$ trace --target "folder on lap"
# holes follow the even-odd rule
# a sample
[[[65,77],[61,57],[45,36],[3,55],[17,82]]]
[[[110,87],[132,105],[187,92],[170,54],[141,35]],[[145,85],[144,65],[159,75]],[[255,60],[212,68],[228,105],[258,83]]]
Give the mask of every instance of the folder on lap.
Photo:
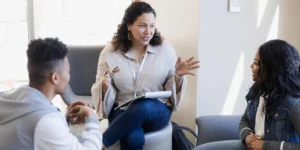
[[[124,103],[119,106],[115,108],[115,110],[119,108],[123,110],[126,110],[131,104],[132,103],[137,100],[145,98],[169,98],[171,95],[172,94],[171,91],[160,91],[158,92],[146,92],[141,95],[134,98],[130,100],[125,103]]]

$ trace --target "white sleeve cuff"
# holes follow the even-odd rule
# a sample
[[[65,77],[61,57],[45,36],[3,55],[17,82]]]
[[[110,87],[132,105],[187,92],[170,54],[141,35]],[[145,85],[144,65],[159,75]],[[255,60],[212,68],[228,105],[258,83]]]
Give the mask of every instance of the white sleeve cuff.
[[[184,75],[181,76],[176,73],[175,72],[175,77],[181,79],[182,79]]]
[[[85,118],[86,129],[98,129],[101,127],[99,126],[100,124],[99,120],[92,118]]]
[[[280,150],[283,150],[284,145],[285,141],[282,141],[280,145]]]

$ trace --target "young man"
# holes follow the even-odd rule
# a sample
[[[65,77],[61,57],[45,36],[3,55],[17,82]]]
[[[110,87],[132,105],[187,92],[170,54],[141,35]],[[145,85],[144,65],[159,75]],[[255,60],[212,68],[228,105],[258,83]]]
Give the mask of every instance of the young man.
[[[70,79],[70,69],[68,59],[66,56],[68,52],[67,46],[57,39],[48,38],[42,39],[32,40],[28,46],[27,53],[28,60],[27,67],[29,74],[29,86],[22,86],[16,89],[0,93],[0,149],[6,150],[33,149],[66,149],[70,150],[85,149],[102,149],[102,134],[100,134],[98,117],[93,110],[81,102],[77,102],[71,105],[68,111],[68,115],[69,119],[73,120],[77,118],[85,118],[84,122],[86,127],[85,132],[83,135],[83,142],[80,144],[76,137],[70,133],[66,119],[51,103],[55,95],[64,93]]]

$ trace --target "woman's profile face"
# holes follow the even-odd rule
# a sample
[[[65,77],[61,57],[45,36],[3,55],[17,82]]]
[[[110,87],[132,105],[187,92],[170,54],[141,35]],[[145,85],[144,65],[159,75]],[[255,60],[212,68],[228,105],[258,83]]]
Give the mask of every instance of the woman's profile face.
[[[254,60],[250,67],[251,67],[252,71],[252,80],[255,81],[258,79],[259,73],[259,66],[260,68],[259,64],[260,56],[259,55],[259,51],[257,51],[255,56],[254,59]]]
[[[156,21],[154,14],[150,12],[151,13],[144,13],[137,18],[135,22],[131,25],[128,25],[128,31],[130,31],[132,36],[131,35],[133,45],[148,45],[153,36],[155,32],[155,19]]]

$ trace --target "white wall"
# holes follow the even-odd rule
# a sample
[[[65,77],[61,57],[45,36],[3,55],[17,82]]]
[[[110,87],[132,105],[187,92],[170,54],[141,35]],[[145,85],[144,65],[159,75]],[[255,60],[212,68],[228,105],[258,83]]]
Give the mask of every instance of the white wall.
[[[198,46],[199,10],[199,0],[144,0],[147,2],[156,10],[157,15],[157,19],[156,21],[158,29],[166,40],[171,43],[173,47],[176,51],[177,55],[182,57],[186,59],[191,56],[198,57]],[[180,108],[180,111],[176,112],[172,115],[172,120],[176,122],[181,125],[187,126],[193,129],[197,128],[196,127],[195,122],[196,115],[197,83],[197,76],[188,76],[188,84],[186,90],[185,96]],[[192,135],[188,135],[190,139],[192,139]]]
[[[241,11],[238,13],[231,13],[227,11],[228,4],[228,0],[200,0],[199,33],[199,47],[198,56],[201,61],[201,68],[198,73],[197,104],[197,116],[221,114],[242,114],[246,105],[245,96],[252,83],[251,78],[251,72],[250,65],[258,47],[268,39],[279,38],[286,40],[300,49],[300,31],[299,27],[300,21],[299,12],[300,1],[296,0],[241,0]]]
[[[280,17],[279,26],[280,30],[279,33],[279,37],[286,40],[296,47],[298,50],[299,52],[300,50],[300,18],[299,13],[300,15],[300,8],[299,10],[300,5],[300,1],[298,0],[291,0],[287,1],[283,0],[278,1],[280,8],[279,19]]]

